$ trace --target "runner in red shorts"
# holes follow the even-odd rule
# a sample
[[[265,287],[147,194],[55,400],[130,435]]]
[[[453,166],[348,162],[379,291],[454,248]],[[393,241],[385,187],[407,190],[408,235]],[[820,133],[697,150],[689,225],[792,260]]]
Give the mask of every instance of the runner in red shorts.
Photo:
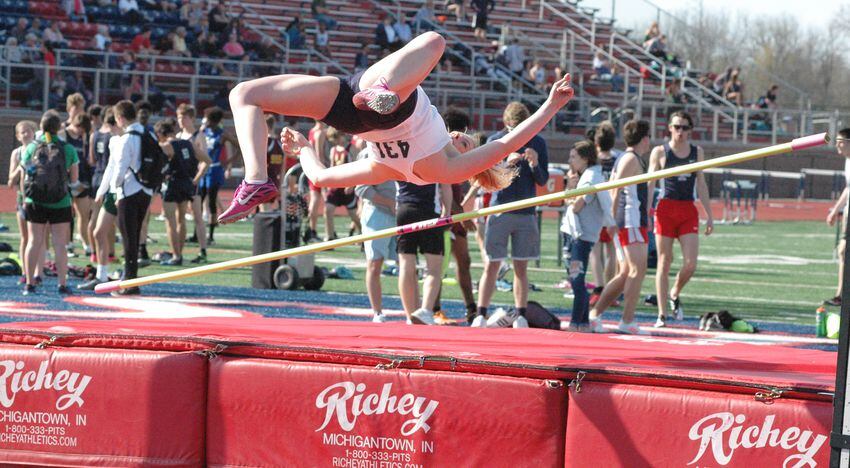
[[[658,307],[658,317],[655,327],[666,327],[668,312],[672,311],[676,320],[682,320],[684,312],[680,299],[681,292],[696,270],[698,251],[699,217],[695,202],[697,195],[707,214],[706,235],[710,235],[713,230],[713,220],[709,204],[709,195],[704,176],[700,171],[689,174],[663,179],[658,204],[655,211],[654,223],[657,239],[658,260],[656,278],[656,288]],[[704,159],[703,149],[689,142],[690,131],[693,127],[693,121],[690,115],[682,111],[671,114],[669,129],[671,136],[670,141],[653,149],[650,157],[649,172],[695,163]],[[673,257],[673,242],[678,239],[683,257],[683,263],[672,289],[668,289],[670,268]],[[654,182],[649,182],[650,197],[653,193]]]

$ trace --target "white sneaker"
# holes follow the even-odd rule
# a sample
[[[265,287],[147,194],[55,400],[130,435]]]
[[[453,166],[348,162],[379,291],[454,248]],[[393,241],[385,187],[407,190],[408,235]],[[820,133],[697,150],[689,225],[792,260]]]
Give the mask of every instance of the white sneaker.
[[[619,333],[633,335],[646,335],[647,333],[642,331],[639,326],[636,322],[627,323],[620,321],[617,327],[617,332]]]
[[[374,313],[372,318],[372,322],[375,323],[385,323],[386,321],[386,317],[381,313]]]
[[[471,325],[471,327],[480,328],[486,328],[487,324],[487,319],[485,316],[481,315],[477,315],[474,319]]]
[[[654,328],[662,328],[666,327],[666,318],[663,316],[659,316],[656,321],[654,325]]]
[[[487,319],[487,328],[506,328],[511,327],[518,316],[518,311],[512,310],[510,313],[504,309],[500,307]]]
[[[425,309],[419,309],[413,313],[411,319],[414,324],[425,325],[435,325],[434,315],[432,311]]]
[[[684,311],[679,298],[674,299],[670,299],[669,302],[670,307],[673,312],[674,320],[680,321],[684,319]]]
[[[600,318],[589,318],[589,329],[591,333],[606,333],[605,329]]]
[[[529,328],[529,325],[526,318],[523,316],[517,316],[512,325],[514,329],[515,328]]]

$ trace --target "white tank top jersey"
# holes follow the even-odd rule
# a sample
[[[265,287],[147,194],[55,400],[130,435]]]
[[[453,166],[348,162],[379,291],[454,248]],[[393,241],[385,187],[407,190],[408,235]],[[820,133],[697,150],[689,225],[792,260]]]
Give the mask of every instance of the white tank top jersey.
[[[429,98],[422,88],[417,87],[417,103],[414,111],[409,118],[394,128],[383,130],[374,130],[358,135],[366,141],[372,159],[393,169],[402,174],[408,182],[420,185],[428,185],[434,182],[424,181],[413,173],[413,166],[415,162],[438,152],[451,142],[450,138],[443,120],[436,108],[431,104]]]

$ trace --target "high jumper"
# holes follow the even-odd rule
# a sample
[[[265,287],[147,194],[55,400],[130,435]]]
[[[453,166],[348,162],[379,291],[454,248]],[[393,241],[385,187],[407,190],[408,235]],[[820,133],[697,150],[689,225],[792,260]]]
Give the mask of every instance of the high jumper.
[[[495,165],[535,136],[573,96],[569,73],[555,82],[545,102],[531,117],[500,139],[474,149],[462,156],[453,145],[442,118],[420,86],[442,56],[445,48],[445,39],[435,32],[426,32],[416,37],[399,50],[385,57],[364,71],[346,79],[288,74],[261,78],[240,83],[230,92],[230,102],[245,169],[245,178],[240,184],[229,207],[218,217],[219,223],[230,223],[251,214],[254,207],[278,197],[278,187],[268,179],[265,154],[267,131],[264,119],[265,112],[317,119],[343,132],[359,136],[366,141],[370,150],[370,158],[327,168],[304,137],[294,130],[286,130],[284,137],[285,151],[298,152],[306,176],[317,186],[329,188],[379,184],[388,180],[406,181],[421,185],[436,183],[452,184],[472,179],[486,190],[497,190],[509,184],[513,171]]]

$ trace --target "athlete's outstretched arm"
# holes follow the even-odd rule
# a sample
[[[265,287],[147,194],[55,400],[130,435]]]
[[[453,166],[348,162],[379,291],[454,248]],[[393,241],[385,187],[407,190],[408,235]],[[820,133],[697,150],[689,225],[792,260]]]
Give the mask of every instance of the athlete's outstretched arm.
[[[282,145],[285,153],[291,155],[297,155],[303,170],[308,179],[315,185],[322,188],[340,188],[353,187],[357,185],[375,185],[391,179],[390,175],[386,173],[383,165],[376,163],[368,158],[328,168],[319,158],[309,141],[301,133],[288,128],[283,131]]]
[[[549,96],[542,106],[527,119],[500,139],[485,144],[466,153],[462,156],[457,155],[449,160],[449,167],[441,171],[453,180],[439,180],[439,182],[454,183],[466,180],[498,163],[509,154],[517,151],[542,130],[561,108],[568,103],[573,96],[574,92],[570,85],[570,74],[566,74],[563,78],[554,83]]]

